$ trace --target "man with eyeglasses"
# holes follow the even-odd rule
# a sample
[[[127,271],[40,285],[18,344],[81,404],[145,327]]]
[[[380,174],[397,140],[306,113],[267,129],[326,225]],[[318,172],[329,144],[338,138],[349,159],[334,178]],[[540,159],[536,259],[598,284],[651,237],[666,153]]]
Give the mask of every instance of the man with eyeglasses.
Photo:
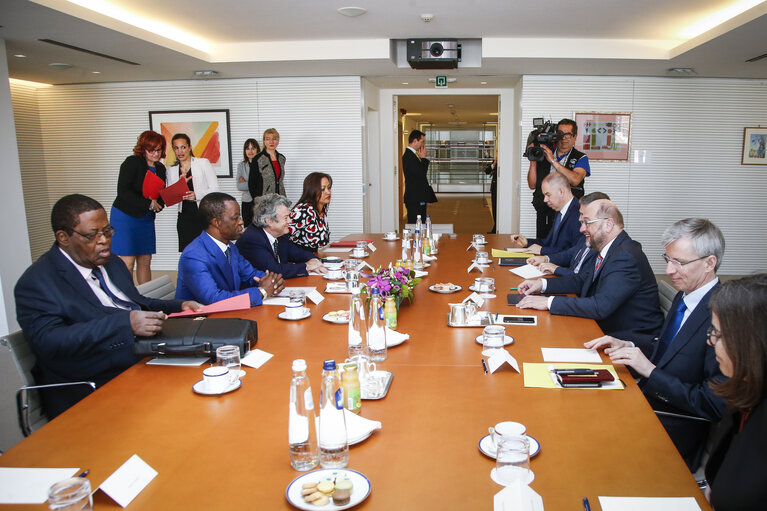
[[[631,239],[623,229],[623,217],[615,204],[608,200],[597,200],[588,205],[581,216],[581,230],[590,248],[598,253],[594,263],[576,274],[549,279],[527,280],[519,285],[519,293],[526,295],[516,307],[549,310],[552,314],[594,318],[604,334],[636,342],[648,341],[659,334],[663,319],[659,303],[657,283],[649,263],[638,242]],[[559,294],[574,293],[577,297],[559,296],[530,296],[539,293]]]
[[[671,305],[660,336],[649,343],[633,343],[610,336],[601,337],[585,343],[586,348],[603,348],[614,363],[627,365],[642,377],[639,384],[652,407],[659,412],[659,418],[692,472],[698,468],[711,422],[716,422],[722,417],[726,407],[724,399],[716,395],[709,386],[709,381],[724,379],[717,362],[714,347],[707,344],[708,331],[711,325],[711,313],[707,305],[719,281],[716,273],[721,263],[726,243],[721,232],[712,222],[702,218],[687,218],[671,225],[663,234],[665,270],[678,292]]]
[[[136,336],[153,336],[161,331],[167,313],[202,307],[197,301],[157,300],[140,295],[126,266],[111,250],[111,239],[114,231],[101,204],[87,196],[76,194],[63,197],[53,207],[51,221],[55,239],[54,246],[27,269],[16,284],[15,296],[18,321],[36,356],[37,362],[33,371],[38,385],[84,381],[93,381],[99,387],[139,360],[133,355],[132,346]],[[42,392],[43,407],[47,416],[52,419],[94,390],[88,385],[71,385],[47,389]]]
[[[555,211],[545,203],[542,188],[543,181],[552,171],[560,173],[567,178],[574,196],[579,199],[584,196],[584,186],[585,178],[590,176],[590,168],[588,156],[574,148],[578,131],[576,121],[566,118],[559,121],[556,129],[562,133],[562,138],[558,141],[553,152],[549,147],[543,146],[545,159],[539,162],[530,161],[527,179],[529,189],[534,190],[532,203],[536,211],[536,238],[544,238],[554,225]]]

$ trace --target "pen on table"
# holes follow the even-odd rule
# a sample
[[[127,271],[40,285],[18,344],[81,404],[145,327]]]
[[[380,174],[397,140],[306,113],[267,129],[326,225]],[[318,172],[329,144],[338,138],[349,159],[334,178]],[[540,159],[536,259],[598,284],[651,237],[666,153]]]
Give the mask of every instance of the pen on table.
[[[589,498],[585,497],[583,499],[583,506],[585,511],[591,511],[591,510],[588,499]]]
[[[82,478],[86,477],[89,473],[89,471],[91,470],[87,469],[82,472],[82,473],[77,476],[78,478]]]
[[[518,288],[516,287],[510,287],[509,290],[515,291],[513,290],[518,290]]]
[[[586,374],[590,375],[596,373],[596,371],[589,369],[556,369],[553,371],[557,374],[564,375],[581,375]]]
[[[489,374],[488,373],[488,369],[485,361],[483,357],[481,360],[481,361],[485,375]]]

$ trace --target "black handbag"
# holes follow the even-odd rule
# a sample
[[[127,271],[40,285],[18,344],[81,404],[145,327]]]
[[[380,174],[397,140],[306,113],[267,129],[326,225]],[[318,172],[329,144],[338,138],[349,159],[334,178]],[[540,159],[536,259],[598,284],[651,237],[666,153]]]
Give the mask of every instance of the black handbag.
[[[240,347],[240,355],[244,356],[257,342],[257,322],[250,320],[235,318],[204,318],[200,319],[182,318],[170,318],[163,323],[162,331],[158,335],[151,337],[136,337],[133,347],[134,354],[138,356],[156,356],[160,355],[175,356],[215,356],[217,348],[226,345],[234,345]]]

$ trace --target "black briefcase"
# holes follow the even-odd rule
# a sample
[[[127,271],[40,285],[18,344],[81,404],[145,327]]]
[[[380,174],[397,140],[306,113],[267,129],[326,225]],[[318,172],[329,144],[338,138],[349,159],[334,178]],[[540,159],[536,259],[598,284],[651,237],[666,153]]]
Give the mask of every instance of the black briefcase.
[[[215,356],[217,348],[226,345],[234,345],[239,347],[241,356],[245,355],[257,342],[257,322],[249,320],[234,318],[204,318],[200,319],[182,318],[170,318],[163,323],[162,331],[158,335],[151,337],[136,337],[133,348],[134,353],[138,356]]]

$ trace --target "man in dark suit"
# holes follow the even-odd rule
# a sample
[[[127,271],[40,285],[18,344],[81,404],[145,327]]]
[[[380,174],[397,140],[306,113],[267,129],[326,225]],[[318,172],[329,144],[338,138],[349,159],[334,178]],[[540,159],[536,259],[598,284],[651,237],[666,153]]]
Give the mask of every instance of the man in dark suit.
[[[553,314],[594,318],[605,334],[636,342],[647,341],[658,335],[663,322],[663,316],[660,310],[657,285],[654,275],[640,244],[632,240],[623,229],[623,217],[615,204],[607,200],[597,200],[585,208],[581,220],[581,229],[591,249],[597,252],[595,264],[576,274],[552,279],[527,280],[518,286],[520,294],[530,295],[538,293],[562,294],[575,292],[578,297],[556,296],[525,296],[516,307],[549,310]]]
[[[544,239],[528,239],[520,234],[512,235],[512,246],[519,248],[527,248],[530,253],[544,255],[557,253],[570,247],[581,237],[579,233],[579,216],[580,202],[573,196],[568,179],[562,174],[557,172],[549,174],[543,181],[542,188],[545,203],[556,212],[553,226]]]
[[[327,273],[327,268],[323,266],[322,261],[314,257],[312,253],[296,246],[289,238],[290,212],[290,201],[281,195],[272,193],[255,198],[253,221],[236,243],[238,249],[241,255],[257,269],[281,274],[286,279],[305,276],[311,271],[319,273]]]
[[[586,264],[593,264],[596,253],[590,249],[584,235],[581,234],[572,246],[560,252],[547,255],[539,255],[533,256],[527,259],[525,263],[535,265],[539,270],[545,274],[552,274],[556,276],[563,276],[581,272],[580,271]],[[579,214],[582,215],[584,208],[596,200],[605,199],[610,199],[607,194],[600,192],[593,192],[583,196],[580,200],[580,207]]]
[[[91,381],[101,386],[137,361],[131,350],[136,336],[152,336],[161,331],[165,313],[200,307],[199,303],[190,301],[150,299],[139,294],[125,265],[110,249],[113,229],[101,204],[89,197],[76,194],[63,197],[52,207],[51,222],[55,237],[55,245],[24,272],[15,287],[17,319],[37,358],[33,371],[37,384],[51,384],[84,381]],[[88,385],[70,385],[47,389],[42,392],[43,407],[48,417],[53,418],[94,390]]]
[[[199,212],[205,230],[184,249],[179,260],[176,299],[194,299],[206,305],[245,293],[249,293],[251,305],[261,305],[264,298],[278,294],[284,287],[282,276],[269,271],[263,272],[256,270],[240,254],[234,242],[243,234],[243,224],[239,204],[232,196],[221,192],[211,192],[200,201]]]
[[[716,395],[709,386],[710,381],[724,379],[717,362],[714,348],[707,344],[707,331],[711,324],[711,313],[708,307],[709,300],[719,283],[716,273],[722,259],[725,243],[721,231],[710,221],[700,218],[689,218],[674,223],[665,231],[662,239],[665,249],[666,273],[678,292],[672,303],[659,338],[647,343],[634,343],[608,336],[603,337],[584,343],[589,348],[603,348],[614,363],[628,365],[643,378],[639,384],[653,409],[661,411],[659,418],[692,471],[697,470],[711,421],[719,421],[726,408],[724,399]]]
[[[425,134],[418,130],[413,130],[410,134],[408,140],[408,146],[405,150],[402,157],[402,166],[405,183],[404,201],[407,211],[408,223],[416,223],[418,214],[425,221],[427,205],[431,198],[431,190],[427,178],[427,173],[429,161],[426,157]]]

